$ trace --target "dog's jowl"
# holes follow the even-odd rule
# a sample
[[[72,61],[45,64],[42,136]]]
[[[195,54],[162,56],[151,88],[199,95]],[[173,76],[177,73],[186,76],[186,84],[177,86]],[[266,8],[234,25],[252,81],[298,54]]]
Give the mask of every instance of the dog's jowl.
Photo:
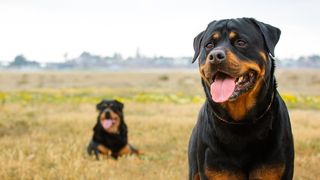
[[[123,155],[139,154],[138,150],[128,143],[128,133],[127,126],[124,119],[123,110],[124,105],[120,102],[116,100],[103,100],[95,106],[99,112],[96,123],[93,129],[94,133],[91,141],[88,146],[87,150],[90,155],[94,153],[97,159],[99,158],[99,154],[110,156],[116,158]]]
[[[199,68],[206,99],[199,113],[197,122],[192,132],[189,143],[189,179],[265,179],[269,180],[286,179],[292,179],[293,174],[294,154],[293,140],[288,112],[285,104],[277,90],[276,80],[274,76],[275,65],[274,56],[274,50],[281,33],[279,29],[251,18],[240,18],[236,19],[228,19],[211,22],[204,31],[195,37],[193,46],[195,51],[193,62],[198,60]]]

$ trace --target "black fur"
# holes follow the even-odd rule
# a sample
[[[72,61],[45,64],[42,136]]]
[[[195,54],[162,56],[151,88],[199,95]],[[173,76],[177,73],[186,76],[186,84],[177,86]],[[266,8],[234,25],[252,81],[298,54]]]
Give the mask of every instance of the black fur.
[[[94,152],[98,158],[97,154],[99,154],[99,150],[98,152],[97,147],[100,143],[106,147],[112,151],[112,156],[116,158],[117,156],[117,152],[121,149],[126,145],[128,144],[128,131],[127,126],[124,120],[123,109],[124,105],[120,102],[116,100],[102,100],[101,102],[96,105],[96,107],[99,112],[99,114],[97,118],[97,121],[93,129],[94,133],[91,141],[88,147],[88,153],[91,154]],[[120,121],[119,134],[112,134],[105,131],[102,126],[100,122],[100,116],[102,111],[107,108],[111,109],[120,116]]]
[[[222,172],[226,170],[232,172],[242,172],[248,180],[251,169],[261,166],[270,166],[280,164],[284,164],[285,168],[282,179],[292,179],[293,175],[294,153],[293,140],[287,107],[276,89],[276,81],[274,75],[274,49],[279,39],[281,31],[277,28],[250,18],[240,18],[238,19],[230,19],[218,21],[214,21],[208,25],[207,29],[196,36],[193,44],[195,52],[194,61],[199,59],[199,65],[204,64],[208,53],[204,47],[212,35],[214,31],[226,32],[227,25],[232,23],[234,28],[247,35],[250,40],[254,45],[245,50],[239,50],[228,44],[217,44],[217,46],[223,46],[229,49],[242,59],[247,59],[256,60],[259,65],[265,69],[265,83],[263,84],[256,100],[256,105],[246,115],[241,121],[234,121],[225,109],[219,104],[214,102],[211,97],[210,88],[202,78],[202,84],[207,98],[199,113],[197,122],[193,130],[190,138],[188,155],[189,159],[189,178],[190,180],[196,177],[206,180],[205,169],[214,169]],[[270,64],[265,65],[255,54],[262,49],[270,55],[268,61]],[[224,119],[226,122],[219,119],[219,117]]]

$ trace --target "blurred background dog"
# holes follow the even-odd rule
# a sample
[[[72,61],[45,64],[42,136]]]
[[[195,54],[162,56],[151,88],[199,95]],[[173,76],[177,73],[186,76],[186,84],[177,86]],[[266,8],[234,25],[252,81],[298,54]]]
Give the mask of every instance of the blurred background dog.
[[[99,115],[98,115],[96,124],[93,129],[94,133],[92,139],[88,145],[87,150],[89,155],[95,154],[97,159],[99,159],[99,154],[103,154],[109,156],[111,156],[117,159],[120,156],[124,155],[139,154],[138,150],[128,143],[128,131],[127,126],[124,120],[123,109],[124,105],[120,102],[116,100],[103,100],[95,106],[99,112]]]

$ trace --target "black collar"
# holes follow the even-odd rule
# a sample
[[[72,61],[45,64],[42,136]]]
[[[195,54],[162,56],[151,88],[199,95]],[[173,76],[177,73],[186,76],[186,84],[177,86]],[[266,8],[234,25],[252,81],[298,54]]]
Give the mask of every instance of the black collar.
[[[221,122],[232,125],[238,125],[247,124],[251,123],[254,124],[263,118],[269,111],[274,101],[275,92],[275,90],[272,94],[270,102],[265,111],[259,116],[252,121],[247,121],[241,122],[243,121],[237,122],[235,122],[229,121],[223,118],[217,114],[214,110],[213,108],[212,110],[213,116],[220,120]]]

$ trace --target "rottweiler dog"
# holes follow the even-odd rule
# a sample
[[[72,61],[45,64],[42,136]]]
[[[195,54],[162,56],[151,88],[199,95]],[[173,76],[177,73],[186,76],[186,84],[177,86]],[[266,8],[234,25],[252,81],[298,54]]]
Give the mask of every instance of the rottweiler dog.
[[[96,123],[93,129],[94,133],[92,139],[87,148],[87,151],[89,155],[95,154],[97,159],[99,159],[99,154],[103,154],[112,157],[116,159],[120,156],[124,155],[139,154],[138,150],[128,143],[128,131],[127,126],[124,120],[123,110],[124,106],[122,103],[116,100],[103,100],[95,106],[99,112]]]
[[[192,132],[189,142],[188,158],[189,164],[189,179],[235,179],[244,180],[265,179],[269,180],[286,179],[292,179],[294,166],[294,149],[292,132],[287,108],[277,90],[276,80],[274,76],[275,67],[274,52],[275,47],[280,37],[281,31],[277,28],[251,18],[237,18],[210,22],[205,30],[195,37],[193,45],[195,52],[193,63],[198,59],[202,84],[206,95],[206,100],[199,113],[197,122]]]

